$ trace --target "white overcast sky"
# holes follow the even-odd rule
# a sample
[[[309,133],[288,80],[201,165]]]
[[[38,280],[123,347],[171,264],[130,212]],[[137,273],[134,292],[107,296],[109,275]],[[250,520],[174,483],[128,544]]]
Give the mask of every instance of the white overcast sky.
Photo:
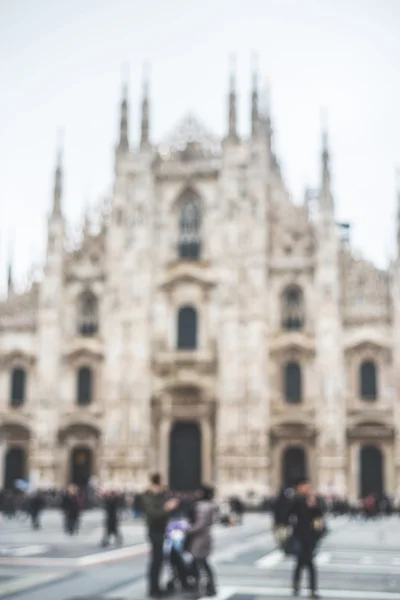
[[[254,50],[259,53],[261,74],[270,79],[276,144],[287,184],[296,202],[302,198],[304,187],[318,185],[321,107],[327,108],[338,218],[353,223],[353,243],[368,257],[383,267],[395,250],[395,170],[400,161],[400,0],[188,0],[0,0],[0,176],[1,282],[4,287],[8,251],[13,239],[16,276],[22,280],[32,260],[43,261],[46,235],[46,219],[51,203],[57,131],[64,129],[65,165],[64,209],[70,221],[80,220],[87,202],[92,203],[111,188],[113,169],[113,148],[117,135],[122,63],[130,63],[130,132],[135,143],[138,137],[141,67],[147,59],[151,64],[151,129],[153,140],[160,140],[188,110],[194,111],[215,133],[224,134],[227,124],[228,55],[236,53],[239,96],[240,130],[246,135],[249,124],[250,55]]]

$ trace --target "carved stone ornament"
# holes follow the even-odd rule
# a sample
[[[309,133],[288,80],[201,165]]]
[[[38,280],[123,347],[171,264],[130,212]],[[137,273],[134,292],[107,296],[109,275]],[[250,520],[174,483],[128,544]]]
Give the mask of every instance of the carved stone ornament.
[[[177,126],[176,128],[159,147],[159,155],[164,160],[176,158],[186,160],[190,160],[202,158],[210,158],[221,155],[221,144],[217,137],[210,133],[203,124],[192,114],[188,114]]]

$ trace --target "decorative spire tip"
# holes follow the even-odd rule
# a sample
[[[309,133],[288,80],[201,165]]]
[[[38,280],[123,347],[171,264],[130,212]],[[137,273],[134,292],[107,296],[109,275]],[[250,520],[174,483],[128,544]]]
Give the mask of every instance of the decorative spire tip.
[[[151,68],[150,61],[146,60],[143,65],[142,72],[143,97],[147,97],[149,92],[149,88],[150,76]]]
[[[232,94],[234,91],[235,86],[236,82],[236,55],[232,54],[231,54],[229,58],[229,62],[230,82],[230,90]]]
[[[258,52],[253,52],[251,56],[251,67],[252,75],[253,91],[256,91],[258,84],[259,62],[259,56]]]
[[[321,122],[322,140],[323,150],[324,152],[328,152],[328,113],[326,108],[321,108],[321,117],[320,115]]]
[[[128,62],[124,62],[121,67],[121,72],[122,90],[123,100],[127,100],[128,93],[129,79],[129,64]]]
[[[61,170],[63,154],[64,142],[64,131],[63,129],[59,129],[57,133],[56,152],[56,156],[57,168]]]

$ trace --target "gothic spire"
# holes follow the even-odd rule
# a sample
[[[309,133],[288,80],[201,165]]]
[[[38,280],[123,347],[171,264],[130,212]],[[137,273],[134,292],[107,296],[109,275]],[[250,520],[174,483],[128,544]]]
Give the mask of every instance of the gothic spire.
[[[252,84],[251,107],[251,127],[252,137],[254,137],[257,133],[259,125],[259,109],[258,104],[259,100],[258,87],[258,55],[253,53],[252,60]]]
[[[272,140],[273,132],[271,120],[271,92],[270,83],[268,78],[263,78],[261,93],[260,104],[260,109],[259,113],[260,121],[263,123],[264,129],[268,138],[268,144],[271,153],[272,151]]]
[[[126,64],[123,68],[122,98],[121,102],[120,115],[120,129],[119,136],[118,151],[125,152],[129,150],[129,142],[128,119],[128,78],[127,67]]]
[[[62,213],[61,203],[62,197],[62,139],[62,134],[60,131],[58,136],[57,153],[56,164],[55,177],[53,199],[53,215],[61,215]]]
[[[321,204],[324,208],[333,209],[333,198],[331,190],[330,154],[328,144],[327,120],[325,110],[322,116],[322,173],[321,180]]]
[[[141,117],[141,137],[140,144],[141,148],[148,146],[150,142],[149,129],[150,126],[149,121],[150,116],[149,113],[149,65],[145,63],[143,71],[142,94]]]
[[[11,241],[10,244],[8,262],[7,284],[7,290],[8,296],[9,298],[12,294],[14,289],[13,276],[13,245]]]
[[[233,55],[230,60],[230,86],[229,95],[229,123],[228,138],[233,140],[237,140],[237,118],[236,95],[236,61]]]

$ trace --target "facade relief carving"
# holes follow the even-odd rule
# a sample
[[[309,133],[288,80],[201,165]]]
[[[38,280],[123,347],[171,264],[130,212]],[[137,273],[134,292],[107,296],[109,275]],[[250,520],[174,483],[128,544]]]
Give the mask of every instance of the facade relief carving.
[[[397,338],[391,334],[397,308],[389,272],[380,270],[342,246],[337,252],[331,227],[336,218],[319,205],[321,221],[314,217],[309,204],[296,205],[289,198],[273,148],[267,122],[262,123],[263,144],[253,139],[241,140],[233,121],[225,141],[218,139],[196,118],[189,114],[159,146],[146,139],[141,149],[129,150],[125,138],[116,158],[114,199],[94,216],[88,215],[80,231],[68,236],[58,197],[49,228],[51,237],[42,281],[32,281],[26,291],[17,294],[10,285],[8,298],[0,302],[0,374],[1,430],[9,445],[35,446],[35,464],[52,485],[64,485],[69,476],[70,452],[77,446],[90,447],[97,476],[120,485],[132,485],[132,472],[144,486],[149,468],[157,468],[169,475],[171,435],[176,423],[198,425],[204,476],[219,482],[221,494],[244,493],[257,483],[265,496],[274,493],[281,484],[287,456],[306,463],[312,480],[325,490],[331,480],[356,496],[354,469],[347,471],[341,462],[346,451],[355,466],[363,446],[383,446],[386,469],[391,470],[400,426],[396,409]],[[17,409],[9,407],[9,371],[17,364],[23,365],[32,379],[28,405]],[[400,472],[390,480],[389,494],[400,488]],[[364,362],[368,386],[359,384],[360,369]],[[75,378],[80,368],[92,368],[90,377],[87,371]]]

